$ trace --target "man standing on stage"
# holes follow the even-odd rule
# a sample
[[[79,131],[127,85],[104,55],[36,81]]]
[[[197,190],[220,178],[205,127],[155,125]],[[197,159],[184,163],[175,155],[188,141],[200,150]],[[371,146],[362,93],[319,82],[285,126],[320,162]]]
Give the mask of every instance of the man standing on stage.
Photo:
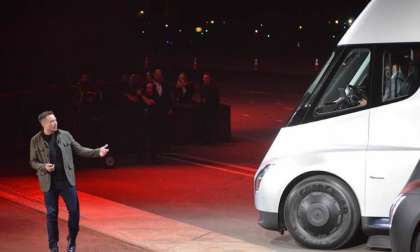
[[[50,251],[58,252],[58,242],[59,238],[58,223],[57,219],[58,215],[58,200],[59,194],[63,198],[69,213],[68,225],[69,233],[67,237],[68,243],[67,252],[76,252],[76,237],[79,230],[79,203],[76,189],[73,156],[73,152],[82,157],[88,157],[93,158],[106,156],[109,150],[107,145],[96,149],[92,149],[81,146],[72,136],[69,132],[57,128],[57,119],[52,111],[44,111],[37,117],[43,129],[32,138],[30,144],[30,164],[32,168],[36,170],[41,190],[44,194],[44,198],[47,211],[47,224],[49,244]]]

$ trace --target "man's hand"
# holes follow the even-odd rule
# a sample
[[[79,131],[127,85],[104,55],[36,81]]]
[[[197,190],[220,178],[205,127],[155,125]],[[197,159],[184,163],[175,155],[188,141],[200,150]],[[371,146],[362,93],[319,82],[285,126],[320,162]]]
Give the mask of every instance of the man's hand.
[[[51,173],[52,172],[55,170],[55,165],[50,163],[46,163],[45,166],[45,170],[46,168],[47,172]]]
[[[100,157],[104,157],[108,154],[109,150],[108,148],[108,144],[104,145],[104,146],[100,148],[99,153]]]

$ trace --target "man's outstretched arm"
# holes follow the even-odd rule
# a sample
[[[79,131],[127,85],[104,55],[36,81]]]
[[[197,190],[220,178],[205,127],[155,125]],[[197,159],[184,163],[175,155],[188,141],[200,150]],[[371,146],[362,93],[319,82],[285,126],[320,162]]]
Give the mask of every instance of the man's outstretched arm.
[[[88,148],[83,146],[76,141],[70,133],[68,133],[71,141],[71,146],[73,151],[79,156],[87,158],[96,158],[103,157],[108,153],[109,149],[108,148],[107,149],[108,145],[106,145],[102,147],[94,149]]]

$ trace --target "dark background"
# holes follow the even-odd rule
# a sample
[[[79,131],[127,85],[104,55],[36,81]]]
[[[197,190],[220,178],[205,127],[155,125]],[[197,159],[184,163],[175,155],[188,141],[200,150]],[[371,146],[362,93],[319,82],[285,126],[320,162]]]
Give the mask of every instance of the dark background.
[[[17,156],[26,160],[29,139],[40,128],[35,116],[43,110],[52,109],[60,116],[60,126],[75,132],[82,120],[80,113],[71,107],[69,87],[77,81],[81,73],[88,73],[94,82],[106,85],[116,83],[122,73],[139,73],[143,76],[145,56],[149,58],[151,67],[159,66],[164,68],[168,82],[173,83],[176,75],[181,71],[192,72],[193,57],[198,57],[199,69],[193,76],[198,76],[201,71],[210,70],[217,80],[224,83],[223,91],[258,84],[259,88],[304,77],[304,86],[300,87],[284,86],[285,92],[292,93],[291,89],[299,90],[299,96],[316,73],[313,68],[315,58],[322,65],[348,27],[348,20],[356,18],[368,1],[364,0],[342,1],[223,1],[219,0],[209,1],[132,0],[126,1],[49,1],[29,0],[3,2],[0,9],[0,26],[2,33],[0,41],[0,114],[3,122],[0,129],[4,134],[0,146],[3,160]],[[99,115],[105,115],[107,111],[93,110],[85,112],[92,121]],[[87,123],[92,129],[84,128],[86,132],[97,132],[98,127],[109,123]],[[84,144],[99,145],[94,141],[90,142],[80,133],[75,133]],[[254,58],[259,58],[259,71],[253,71]],[[195,32],[197,26],[203,27],[203,33]],[[144,11],[144,15],[139,15],[140,10]]]
[[[38,86],[46,82],[71,81],[77,79],[81,71],[89,72],[107,79],[106,75],[119,74],[125,71],[138,71],[143,66],[144,56],[171,58],[183,61],[186,57],[199,56],[211,62],[217,60],[217,55],[239,61],[254,57],[277,58],[283,57],[286,59],[317,55],[322,58],[331,51],[345,31],[344,22],[350,18],[355,18],[367,3],[367,0],[340,1],[219,1],[173,1],[167,0],[133,1],[47,1],[32,1],[11,1],[2,4],[0,19],[2,35],[1,44],[2,71],[1,78],[1,90],[17,89]],[[194,31],[195,26],[207,27],[210,31],[204,35]],[[302,47],[297,53],[297,41],[301,41]],[[144,10],[144,15],[137,16],[138,10]],[[334,24],[335,19],[341,20],[339,25]],[[180,60],[175,57],[181,56],[185,57]],[[215,24],[205,23],[214,20]],[[254,29],[258,29],[259,33],[255,34]],[[303,26],[302,30],[298,29],[299,25]]]

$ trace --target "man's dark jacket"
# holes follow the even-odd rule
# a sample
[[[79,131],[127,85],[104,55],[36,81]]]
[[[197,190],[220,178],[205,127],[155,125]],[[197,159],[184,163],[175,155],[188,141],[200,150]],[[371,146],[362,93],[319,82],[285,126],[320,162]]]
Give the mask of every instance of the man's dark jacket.
[[[63,167],[69,183],[73,186],[75,186],[75,168],[73,160],[73,152],[77,155],[83,157],[88,157],[92,158],[99,157],[99,149],[92,149],[81,146],[68,131],[62,130],[57,130],[57,144],[61,151],[63,159]],[[45,164],[50,162],[49,155],[49,149],[48,144],[45,140],[41,131],[31,138],[30,147],[30,164],[32,168],[36,170],[40,186],[42,191],[45,192],[49,191],[51,183],[51,175],[45,168]]]

